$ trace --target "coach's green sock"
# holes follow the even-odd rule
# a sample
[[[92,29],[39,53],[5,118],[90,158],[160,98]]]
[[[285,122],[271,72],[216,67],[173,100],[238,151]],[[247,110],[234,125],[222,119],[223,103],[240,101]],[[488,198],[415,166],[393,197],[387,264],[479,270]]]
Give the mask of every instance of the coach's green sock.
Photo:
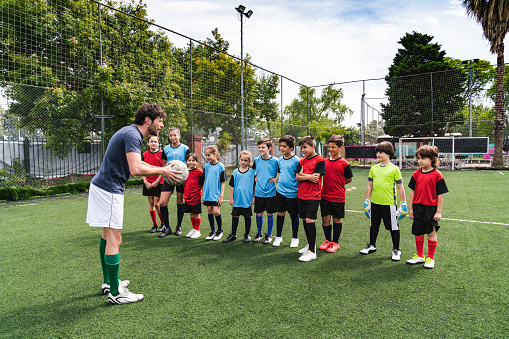
[[[108,284],[110,283],[109,273],[108,272],[108,268],[105,262],[104,256],[105,256],[106,241],[105,239],[101,237],[99,249],[100,253],[100,257],[102,270],[103,276],[103,283]]]
[[[105,262],[108,267],[109,276],[110,282],[110,292],[113,296],[117,296],[119,293],[118,289],[119,283],[119,254],[114,254],[116,255],[105,255]]]

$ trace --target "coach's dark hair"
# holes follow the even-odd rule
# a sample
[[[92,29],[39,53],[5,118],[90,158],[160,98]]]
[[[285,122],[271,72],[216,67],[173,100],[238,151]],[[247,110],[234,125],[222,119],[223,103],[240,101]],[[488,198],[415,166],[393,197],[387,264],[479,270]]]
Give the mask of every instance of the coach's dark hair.
[[[163,109],[157,104],[153,103],[145,103],[140,106],[140,107],[135,114],[134,123],[137,125],[143,125],[146,117],[149,117],[151,121],[153,121],[157,118],[161,116],[164,120],[167,116]]]
[[[386,141],[384,141],[376,145],[375,149],[375,153],[378,152],[383,152],[390,156],[389,157],[389,158],[393,158],[394,156],[395,150],[394,152],[394,147],[391,142]]]
[[[199,159],[198,158],[197,154],[193,152],[189,153],[186,157],[186,161],[190,158],[194,159],[197,163]]]
[[[316,147],[316,143],[315,139],[311,136],[305,136],[299,140],[299,146],[303,146],[301,145],[306,144],[313,147]]]
[[[272,140],[268,138],[263,138],[258,140],[257,145],[266,144],[267,148],[272,148]]]
[[[344,144],[344,138],[339,135],[333,135],[329,138],[328,143],[335,143],[338,147],[342,147]]]
[[[290,135],[284,135],[279,139],[279,143],[283,142],[287,144],[286,145],[292,149],[295,147],[295,143],[296,141],[294,136]]]
[[[423,145],[416,151],[415,156],[418,158],[427,158],[431,160],[431,164],[433,168],[437,168],[439,165],[439,161],[438,157],[439,155],[439,151],[437,147],[435,146],[427,145]]]

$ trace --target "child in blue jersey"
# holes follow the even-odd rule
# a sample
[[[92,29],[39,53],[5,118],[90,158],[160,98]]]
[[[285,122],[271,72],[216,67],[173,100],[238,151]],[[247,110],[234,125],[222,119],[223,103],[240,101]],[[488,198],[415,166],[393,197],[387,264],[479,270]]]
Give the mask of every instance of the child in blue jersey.
[[[182,234],[182,230],[181,226],[184,213],[184,198],[183,200],[184,185],[174,186],[164,182],[161,189],[160,202],[160,209],[164,224],[161,234],[158,236],[162,238],[172,233],[169,223],[168,210],[167,204],[175,188],[177,192],[177,223],[175,233],[178,236]],[[190,152],[189,147],[181,143],[180,140],[181,135],[179,129],[173,126],[169,131],[169,135],[168,139],[170,144],[164,147],[162,157],[163,161],[163,165],[172,160],[179,160],[185,163],[187,157]]]
[[[272,246],[278,247],[283,242],[282,233],[286,212],[288,211],[290,215],[292,223],[292,238],[290,247],[294,248],[299,246],[298,231],[299,226],[298,209],[298,183],[296,179],[296,174],[299,163],[299,158],[292,153],[295,146],[295,138],[290,135],[285,135],[279,139],[279,144],[282,155],[278,160],[278,165],[280,174],[277,183],[276,194],[277,222],[277,236]]]
[[[250,151],[245,150],[240,153],[240,168],[237,168],[233,173],[229,183],[231,187],[230,192],[230,198],[229,202],[232,207],[232,233],[227,238],[223,240],[224,243],[233,241],[237,239],[236,234],[240,215],[244,216],[245,224],[244,242],[247,243],[251,241],[250,235],[251,219],[252,213],[251,206],[254,202],[254,190],[256,174],[254,170],[250,167],[252,159],[252,155]]]
[[[222,222],[222,218],[220,212],[220,207],[223,203],[223,199],[225,184],[227,178],[224,166],[220,161],[220,158],[217,146],[213,145],[205,148],[205,157],[208,162],[205,166],[204,171],[204,182],[202,200],[204,205],[207,206],[208,218],[210,224],[211,230],[210,234],[204,240],[219,240],[223,237]],[[218,228],[216,233],[214,222],[214,218],[217,223]]]
[[[258,150],[260,155],[254,159],[253,167],[256,171],[257,180],[255,188],[255,201],[254,210],[256,214],[256,220],[258,232],[252,242],[259,242],[263,237],[262,231],[263,225],[263,212],[266,211],[267,213],[268,226],[266,235],[263,244],[269,244],[272,240],[272,232],[274,221],[274,217],[273,215],[276,211],[276,187],[278,168],[278,163],[277,158],[273,157],[270,153],[272,149],[272,141],[267,138],[262,138],[257,142]]]

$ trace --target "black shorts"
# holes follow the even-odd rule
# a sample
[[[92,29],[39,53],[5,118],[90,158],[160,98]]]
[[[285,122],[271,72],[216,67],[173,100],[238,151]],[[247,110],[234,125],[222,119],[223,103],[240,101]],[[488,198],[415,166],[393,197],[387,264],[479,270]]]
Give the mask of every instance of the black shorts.
[[[412,226],[412,234],[418,236],[429,234],[433,232],[433,227],[437,232],[440,227],[438,224],[438,221],[434,220],[433,218],[437,210],[437,206],[433,206],[418,204],[413,204],[412,208],[414,218]]]
[[[255,197],[254,212],[257,213],[261,213],[265,211],[267,211],[267,213],[272,214],[276,212],[276,196],[263,198],[264,197]]]
[[[163,185],[161,184],[157,185],[157,186],[150,189],[146,189],[148,188],[144,185],[143,186],[143,191],[142,195],[145,196],[151,196],[160,197],[161,189]]]
[[[287,212],[287,210],[290,215],[297,215],[298,213],[299,207],[298,198],[288,198],[285,196],[277,192],[276,195],[276,208],[277,212]]]
[[[332,202],[328,200],[324,199],[321,199],[320,204],[321,216],[324,217],[330,215],[331,215],[336,218],[344,218],[345,212],[345,203]]]
[[[399,226],[397,222],[397,219],[395,215],[396,211],[396,205],[381,205],[371,202],[371,216],[370,220],[371,222],[370,226],[372,227],[379,228],[381,221],[383,220],[386,230],[393,231],[399,231]]]
[[[201,207],[201,203],[196,204],[194,205],[190,205],[186,203],[185,203],[183,208],[183,212],[185,213],[200,214],[202,213]]]
[[[219,205],[218,201],[205,201],[204,200],[203,205],[208,206],[219,206]]]
[[[316,220],[317,218],[317,213],[320,202],[319,200],[306,200],[300,199],[298,200],[299,204],[299,218],[304,219],[308,218],[309,219]]]
[[[164,183],[162,186],[161,192],[171,192],[173,193],[175,188],[178,193],[183,193],[184,191],[184,185],[175,186],[173,185],[168,184],[165,180]]]
[[[243,216],[247,218],[252,216],[252,211],[251,207],[247,208],[239,207],[233,207],[231,215],[235,217]]]

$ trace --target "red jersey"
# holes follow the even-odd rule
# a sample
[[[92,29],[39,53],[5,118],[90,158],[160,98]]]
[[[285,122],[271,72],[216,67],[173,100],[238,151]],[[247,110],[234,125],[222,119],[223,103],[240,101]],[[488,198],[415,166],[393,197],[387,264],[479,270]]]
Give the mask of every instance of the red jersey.
[[[146,162],[148,164],[153,165],[151,166],[163,167],[162,153],[162,149],[152,153],[149,149],[142,154],[142,161]],[[153,183],[158,177],[160,175],[156,175],[154,176],[150,176],[146,177],[146,178],[149,183]],[[160,184],[164,184],[164,179],[162,176],[160,183]]]
[[[438,199],[438,195],[449,192],[441,172],[437,168],[423,174],[422,169],[418,169],[413,174],[408,186],[410,188],[414,191],[414,196],[413,203],[425,205],[436,206]]]
[[[323,177],[323,181],[321,195],[322,198],[332,202],[343,203],[345,202],[345,183],[346,179],[354,177],[353,176],[351,168],[348,161],[341,157],[331,161],[329,157],[325,159],[325,173]]]
[[[303,173],[308,174],[318,173],[322,175],[325,173],[324,159],[321,155],[317,155],[310,159],[306,157],[301,158],[297,167],[297,173],[303,169]],[[321,200],[321,177],[318,182],[314,183],[310,181],[299,182],[298,189],[298,198],[304,200]]]
[[[200,204],[202,195],[201,188],[203,184],[203,171],[198,167],[189,171],[188,179],[184,183],[184,190],[183,197],[185,201],[188,205],[193,205]]]

